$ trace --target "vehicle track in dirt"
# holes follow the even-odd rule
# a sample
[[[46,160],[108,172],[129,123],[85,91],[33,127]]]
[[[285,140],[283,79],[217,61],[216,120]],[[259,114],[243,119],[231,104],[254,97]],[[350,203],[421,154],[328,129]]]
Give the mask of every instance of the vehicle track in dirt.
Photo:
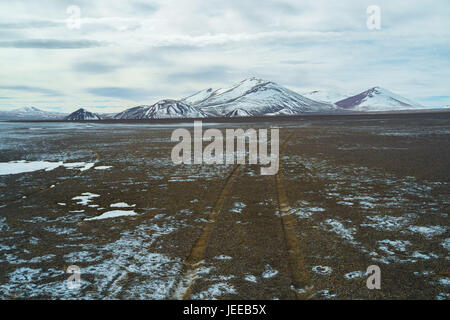
[[[296,298],[302,300],[310,297],[313,286],[309,275],[305,265],[305,257],[295,230],[295,220],[285,189],[283,180],[282,163],[281,158],[289,142],[294,135],[292,132],[285,140],[280,149],[280,154],[279,171],[275,177],[275,181],[278,198],[279,211],[283,228],[285,242],[287,251],[288,251],[289,267],[291,273],[293,290],[295,290]]]
[[[225,181],[225,183],[212,210],[208,217],[208,221],[204,226],[202,233],[196,241],[185,261],[185,267],[183,271],[183,276],[178,285],[173,295],[173,299],[188,299],[190,295],[192,287],[197,277],[196,272],[202,261],[204,259],[205,251],[208,245],[209,240],[214,229],[216,221],[222,210],[224,202],[229,198],[234,180],[242,169],[242,165],[236,165],[231,172]]]

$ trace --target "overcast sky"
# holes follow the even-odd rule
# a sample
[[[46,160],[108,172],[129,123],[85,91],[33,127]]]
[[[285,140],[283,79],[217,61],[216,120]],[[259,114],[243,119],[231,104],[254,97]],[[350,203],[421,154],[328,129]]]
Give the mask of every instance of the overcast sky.
[[[112,112],[142,104],[151,104],[163,98],[181,98],[203,89],[226,87],[249,77],[257,77],[275,82],[301,93],[317,89],[346,92],[355,94],[374,86],[381,86],[427,106],[450,105],[450,0],[444,0],[369,0],[330,1],[312,0],[128,0],[42,0],[38,1],[0,0],[0,111],[27,106],[67,112],[82,106],[96,112]],[[378,5],[381,10],[381,30],[369,30],[366,24],[368,16],[367,7],[371,5]],[[76,11],[66,11],[73,4],[81,9],[81,23],[77,29]]]

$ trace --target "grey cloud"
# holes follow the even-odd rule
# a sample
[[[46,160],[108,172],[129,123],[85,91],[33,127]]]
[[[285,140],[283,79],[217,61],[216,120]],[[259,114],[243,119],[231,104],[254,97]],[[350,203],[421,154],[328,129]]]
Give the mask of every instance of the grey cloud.
[[[52,21],[40,20],[42,21],[34,21],[20,22],[0,23],[0,29],[27,29],[40,28],[44,28],[57,27],[62,25],[62,23],[60,23]]]
[[[108,73],[114,71],[119,68],[119,66],[100,62],[84,62],[80,63],[76,63],[73,67],[74,70],[81,73],[94,74],[101,74]]]
[[[30,40],[7,41],[0,42],[0,48],[9,48],[32,49],[79,49],[100,47],[107,46],[109,43],[92,40],[64,40],[42,39],[28,39]]]
[[[26,92],[30,92],[39,93],[46,96],[63,96],[63,94],[57,91],[45,88],[30,86],[25,86],[21,85],[19,86],[0,86],[0,89],[5,90],[17,91]]]
[[[166,78],[171,82],[197,81],[212,81],[217,80],[226,81],[229,75],[228,71],[231,68],[224,66],[213,66],[205,68],[197,70],[199,71],[188,72],[184,72],[169,74]]]
[[[152,93],[148,90],[137,88],[115,87],[101,87],[99,88],[90,88],[86,90],[89,93],[97,96],[106,97],[118,98],[123,99],[138,100],[152,97]]]

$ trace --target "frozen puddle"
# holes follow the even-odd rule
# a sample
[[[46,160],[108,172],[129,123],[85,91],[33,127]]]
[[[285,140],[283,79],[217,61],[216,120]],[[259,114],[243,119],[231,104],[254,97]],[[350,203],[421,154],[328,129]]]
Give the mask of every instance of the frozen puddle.
[[[112,210],[114,211],[110,211],[106,212],[99,216],[91,218],[87,218],[83,220],[85,221],[98,220],[113,218],[125,216],[134,216],[138,215],[136,212],[132,211],[116,210]]]
[[[5,162],[0,163],[0,175],[7,175],[25,173],[33,172],[41,170],[51,171],[61,166],[65,167],[69,169],[77,169],[81,171],[85,171],[93,167],[95,163],[87,163],[83,162],[75,163],[51,162],[45,161],[31,161],[22,160],[18,161]]]
[[[274,270],[270,265],[266,265],[265,271],[262,273],[262,277],[268,279],[266,278],[271,278],[276,276],[279,272],[278,270]]]

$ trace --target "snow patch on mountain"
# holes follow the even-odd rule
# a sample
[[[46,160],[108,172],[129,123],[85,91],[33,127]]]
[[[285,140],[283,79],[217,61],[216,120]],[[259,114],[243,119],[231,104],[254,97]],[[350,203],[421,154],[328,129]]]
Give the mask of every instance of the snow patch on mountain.
[[[203,118],[207,116],[204,113],[196,108],[181,101],[171,100],[162,100],[153,105],[149,106],[140,106],[132,108],[118,114],[113,118],[118,119],[156,119],[179,118]]]
[[[334,103],[352,96],[351,94],[347,94],[342,92],[337,92],[321,90],[314,90],[316,91],[312,91],[305,93],[302,94],[304,97],[317,101],[328,103]]]
[[[255,78],[249,78],[229,88],[210,91],[206,94],[198,95],[195,97],[206,96],[206,98],[197,102],[193,105],[205,113],[210,116],[237,116],[241,114],[248,116],[283,115],[287,114],[292,115],[313,112],[329,112],[337,109],[334,105],[309,99],[295,92],[281,86],[273,82]]]

